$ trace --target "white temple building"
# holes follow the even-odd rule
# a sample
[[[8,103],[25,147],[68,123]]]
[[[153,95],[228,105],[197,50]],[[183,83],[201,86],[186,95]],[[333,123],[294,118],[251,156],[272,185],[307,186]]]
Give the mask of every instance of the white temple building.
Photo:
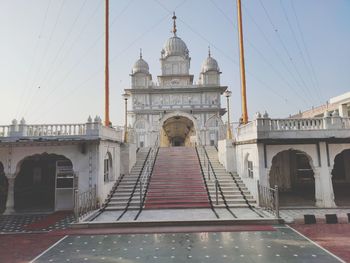
[[[220,69],[217,62],[211,55],[210,50],[202,65],[198,82],[194,85],[194,76],[190,74],[190,64],[191,60],[187,46],[183,40],[177,36],[176,26],[174,21],[173,35],[165,43],[161,52],[160,62],[161,66],[161,75],[157,77],[157,82],[152,81],[148,63],[140,56],[133,66],[131,74],[131,88],[124,91],[131,95],[132,106],[128,113],[134,130],[135,142],[138,147],[148,147],[152,145],[159,134],[161,146],[185,146],[194,145],[200,137],[206,145],[217,145],[218,141],[226,137],[226,129],[220,117],[226,112],[221,106],[220,97],[227,87],[220,85]]]
[[[112,194],[118,191],[118,185],[124,181],[133,182],[131,198],[116,200],[129,206],[138,187],[142,176],[152,177],[152,169],[145,171],[143,167],[152,167],[158,157],[158,147],[184,147],[209,152],[207,162],[200,160],[201,172],[207,186],[215,183],[209,175],[209,156],[215,164],[211,168],[219,175],[224,171],[233,178],[232,184],[240,188],[244,204],[250,206],[246,193],[256,200],[255,206],[263,206],[260,188],[273,189],[276,185],[280,194],[280,205],[288,207],[342,207],[350,205],[350,138],[349,93],[341,95],[323,111],[282,119],[271,118],[267,113],[257,113],[254,119],[234,129],[234,139],[226,139],[226,127],[221,118],[225,111],[219,100],[228,87],[220,85],[220,67],[209,51],[202,65],[200,75],[196,84],[190,72],[190,55],[186,43],[179,37],[174,23],[173,34],[165,43],[160,55],[161,73],[154,82],[147,62],[140,56],[131,69],[131,87],[124,91],[131,96],[131,108],[128,112],[131,126],[128,130],[130,136],[128,142],[123,140],[124,128],[103,126],[100,117],[90,118],[85,122],[74,124],[54,124],[32,125],[23,120],[0,126],[0,213],[67,210],[84,206],[88,210],[109,202]],[[83,193],[89,193],[90,203],[84,203]],[[229,184],[226,177],[221,183]],[[216,184],[220,184],[221,180],[217,179]],[[228,197],[234,195],[228,192]]]

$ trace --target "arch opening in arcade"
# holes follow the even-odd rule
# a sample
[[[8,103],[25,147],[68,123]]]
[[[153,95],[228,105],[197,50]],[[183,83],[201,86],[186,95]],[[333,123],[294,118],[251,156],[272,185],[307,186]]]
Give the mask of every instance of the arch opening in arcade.
[[[17,212],[48,211],[69,210],[73,209],[74,178],[73,167],[72,162],[64,156],[44,153],[27,157],[21,161],[18,174],[15,179],[14,192],[14,207]]]
[[[274,156],[269,176],[270,187],[278,186],[279,190],[279,194],[280,206],[315,206],[315,185],[314,172],[311,165],[311,159],[305,152],[294,150],[287,150],[280,152]]]
[[[334,201],[337,206],[350,206],[350,149],[348,149],[343,151],[336,156],[334,160],[334,164],[332,172],[331,171],[332,177],[332,181],[334,196]]]
[[[180,146],[185,146],[189,147],[194,145],[196,140],[196,133],[193,121],[186,117],[182,116],[174,116],[164,121],[161,132],[161,147]]]

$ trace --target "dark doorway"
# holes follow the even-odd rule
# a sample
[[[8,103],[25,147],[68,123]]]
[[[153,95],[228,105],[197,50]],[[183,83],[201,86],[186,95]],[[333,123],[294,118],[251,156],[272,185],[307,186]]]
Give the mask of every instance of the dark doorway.
[[[2,163],[0,161],[0,213],[2,213],[5,211],[7,198],[8,186],[8,182],[4,172],[4,168]]]
[[[315,206],[315,186],[314,173],[310,164],[310,161],[307,155],[303,152],[295,150],[288,150],[279,153],[273,158],[271,170],[269,176],[270,186],[273,187],[277,185],[279,189],[280,205],[283,206],[298,206],[302,207],[309,206]]]
[[[52,154],[42,154],[40,155],[35,155],[24,159],[21,164],[19,172],[15,180],[14,198],[15,202],[15,210],[20,212],[33,211],[52,211],[55,209],[56,171],[56,165],[57,161],[68,160],[65,157]]]
[[[331,171],[332,177],[332,182],[336,206],[350,206],[350,149],[347,150],[345,150],[336,156],[334,160],[334,164],[332,172]]]

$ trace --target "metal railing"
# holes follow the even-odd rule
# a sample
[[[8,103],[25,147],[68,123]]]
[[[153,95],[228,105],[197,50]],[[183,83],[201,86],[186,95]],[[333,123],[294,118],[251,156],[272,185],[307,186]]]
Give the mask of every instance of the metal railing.
[[[214,180],[215,182],[215,204],[218,205],[219,203],[219,183],[214,170],[212,166],[211,162],[207,154],[206,150],[203,145],[199,144],[197,147],[198,151],[198,154],[200,158],[200,161],[202,161],[202,169],[204,177],[207,178],[208,181],[210,181]]]
[[[198,154],[200,158],[200,161],[203,160],[202,168],[204,177],[207,176],[208,180],[209,181],[214,180],[215,182],[215,204],[218,205],[219,203],[219,193],[227,210],[235,217],[236,217],[229,208],[225,197],[219,181],[217,177],[211,162],[209,156],[203,143],[202,142],[200,136],[198,139],[198,145],[197,150],[198,148]]]
[[[140,209],[142,209],[146,195],[147,189],[149,183],[150,177],[152,173],[158,150],[159,146],[159,137],[156,138],[154,146],[151,149],[149,155],[143,168],[141,176],[139,182],[139,186],[140,190],[139,194],[140,198]]]
[[[97,189],[95,184],[94,187],[85,192],[79,193],[78,189],[77,188],[74,192],[74,215],[77,222],[79,222],[79,219],[83,216],[92,211],[98,208],[97,197]]]
[[[279,218],[279,198],[278,187],[276,184],[274,188],[269,187],[261,185],[258,180],[257,183],[258,197],[259,205],[260,207],[270,212],[275,215],[276,218]]]

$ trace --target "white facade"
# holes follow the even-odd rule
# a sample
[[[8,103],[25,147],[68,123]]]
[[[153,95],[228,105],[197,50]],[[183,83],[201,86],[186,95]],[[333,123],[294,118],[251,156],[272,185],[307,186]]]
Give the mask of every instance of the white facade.
[[[285,176],[292,171],[294,163],[290,160],[285,159],[291,151],[299,155],[305,156],[310,167],[306,169],[298,169],[301,170],[309,170],[313,174],[310,180],[315,185],[310,187],[314,194],[314,206],[319,207],[336,207],[336,195],[340,190],[334,189],[334,185],[346,187],[350,185],[350,172],[348,163],[350,163],[350,119],[346,117],[334,116],[330,116],[327,114],[322,118],[298,119],[270,119],[266,113],[263,117],[258,113],[256,119],[245,125],[238,127],[236,141],[227,144],[226,140],[219,143],[219,152],[220,162],[225,165],[226,169],[238,173],[251,192],[257,197],[257,180],[261,184],[270,187],[274,187],[271,180],[273,175],[273,166],[278,165],[277,184],[282,189],[286,184],[290,185],[289,178]],[[334,170],[335,168],[335,159],[342,155],[341,161],[344,166],[343,177],[339,182],[335,180]],[[308,206],[308,204],[301,202],[297,206]],[[230,160],[236,164],[236,166],[229,166]],[[228,146],[233,149],[227,154]],[[346,200],[350,202],[350,195]],[[280,154],[285,153],[284,157]]]
[[[40,181],[47,180],[49,171],[47,165],[48,161],[40,163],[41,159],[50,160],[54,163],[60,160],[67,160],[71,162],[74,179],[63,187],[59,186],[56,166],[56,175],[50,174],[54,182],[46,183],[44,187],[51,187],[54,192],[50,197],[54,198],[54,203],[46,208],[53,211],[74,209],[73,194],[75,189],[81,193],[90,190],[96,186],[98,203],[102,204],[120,175],[128,173],[136,160],[136,148],[131,144],[121,144],[122,132],[112,128],[102,126],[101,119],[96,117],[93,123],[90,117],[86,124],[40,125],[27,125],[23,120],[19,126],[15,120],[10,126],[0,126],[0,167],[4,171],[0,171],[0,175],[5,175],[7,183],[6,213],[10,214],[16,212],[16,199],[16,189],[18,197],[21,193],[18,189],[24,189],[19,187],[20,181],[24,179],[32,189],[37,188],[32,180],[37,181],[40,186]],[[26,160],[32,168],[24,167]],[[67,176],[62,179],[67,180]]]
[[[138,147],[149,146],[153,145],[155,140],[158,136],[162,137],[162,129],[164,128],[164,137],[178,136],[170,133],[169,129],[174,129],[175,123],[172,128],[167,129],[160,124],[164,117],[175,114],[186,119],[190,114],[193,125],[197,129],[189,131],[183,130],[184,135],[190,133],[197,142],[200,136],[204,144],[208,144],[217,145],[218,140],[225,138],[226,130],[221,118],[225,110],[221,108],[220,97],[227,87],[220,86],[220,76],[221,72],[215,59],[211,57],[210,50],[207,58],[203,63],[198,83],[194,84],[193,80],[194,76],[190,74],[190,62],[189,51],[185,43],[181,38],[177,36],[175,27],[174,35],[167,40],[161,52],[161,56],[160,61],[162,74],[157,77],[157,83],[152,82],[152,76],[149,71],[149,66],[140,53],[140,58],[135,63],[132,69],[131,78],[131,88],[124,91],[131,95],[131,109],[128,113],[131,120],[135,142]],[[186,126],[184,123],[178,125]]]

